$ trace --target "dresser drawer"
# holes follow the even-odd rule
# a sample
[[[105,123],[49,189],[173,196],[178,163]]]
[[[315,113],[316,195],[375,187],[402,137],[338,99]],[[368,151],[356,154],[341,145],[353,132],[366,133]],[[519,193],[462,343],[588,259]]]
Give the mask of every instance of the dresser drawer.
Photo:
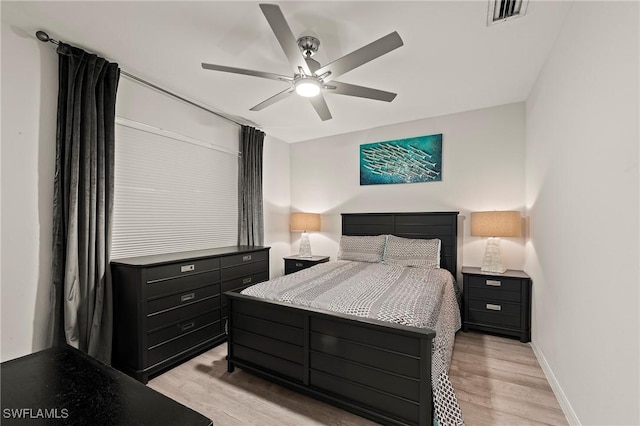
[[[171,357],[186,351],[198,344],[214,338],[222,332],[221,326],[220,322],[216,322],[200,329],[184,335],[176,339],[172,340],[148,350],[148,366],[152,366]]]
[[[261,271],[239,278],[232,280],[222,282],[221,287],[221,293],[245,288],[252,285],[268,280],[269,276],[268,272],[261,270]]]
[[[150,281],[160,280],[175,277],[181,277],[208,271],[216,270],[220,268],[220,258],[208,258],[210,259],[192,260],[147,268],[147,280]]]
[[[225,319],[228,315],[227,298],[224,294],[224,292],[229,291],[240,291],[252,285],[268,280],[269,276],[268,272],[263,272],[254,274],[247,277],[243,277],[232,281],[223,282],[221,288],[221,307],[222,305],[221,313],[221,317]]]
[[[269,270],[269,264],[268,260],[261,261],[234,266],[222,269],[221,274],[221,280],[224,281],[234,280],[238,278],[243,277],[249,276],[254,274]]]
[[[220,282],[220,271],[218,270],[190,275],[189,276],[177,277],[150,282],[147,283],[147,300],[168,296],[174,294],[186,293],[195,289]]]
[[[187,289],[183,292],[163,297],[150,299],[147,304],[147,312],[151,314],[189,304],[195,303],[208,297],[219,295],[220,291],[220,284],[215,284],[191,290],[192,289]]]
[[[150,333],[148,335],[147,341],[149,349],[153,349],[157,345],[164,343],[170,340],[183,335],[194,332],[205,326],[212,324],[220,321],[220,311],[217,307],[216,309],[194,317],[184,319],[179,322]]]
[[[242,265],[255,262],[264,261],[268,261],[269,257],[268,251],[258,251],[254,252],[222,257],[220,260],[221,262],[221,267],[225,268],[233,266]]]
[[[164,311],[147,315],[147,331],[151,332],[169,325],[177,323],[184,320],[184,318],[189,318],[220,307],[220,296],[216,295],[202,300],[198,302],[189,304]]]

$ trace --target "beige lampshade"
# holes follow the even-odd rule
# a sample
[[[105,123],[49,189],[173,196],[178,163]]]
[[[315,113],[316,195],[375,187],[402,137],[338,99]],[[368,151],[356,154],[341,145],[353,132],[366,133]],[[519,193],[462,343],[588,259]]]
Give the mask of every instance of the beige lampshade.
[[[471,212],[471,235],[483,237],[517,237],[521,235],[521,219],[520,212],[516,211],[489,211],[485,212]]]
[[[290,231],[320,231],[321,227],[321,218],[320,214],[308,213],[291,213],[290,220]]]

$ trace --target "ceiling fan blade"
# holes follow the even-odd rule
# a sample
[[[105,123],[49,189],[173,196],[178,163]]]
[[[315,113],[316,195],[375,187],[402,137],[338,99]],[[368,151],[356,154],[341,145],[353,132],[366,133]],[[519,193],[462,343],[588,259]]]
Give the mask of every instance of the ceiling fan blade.
[[[202,63],[202,68],[205,69],[226,72],[232,73],[241,74],[275,80],[283,81],[288,82],[292,82],[293,78],[277,74],[260,71],[246,69],[226,66],[204,63]]]
[[[289,88],[271,97],[255,106],[250,109],[252,111],[259,111],[277,102],[286,98],[295,92],[295,89]]]
[[[393,32],[369,44],[346,55],[318,69],[314,74],[319,76],[329,72],[331,73],[323,78],[324,82],[330,81],[337,77],[387,53],[404,45],[402,40],[397,32]]]
[[[318,96],[308,98],[316,111],[320,117],[322,121],[330,120],[332,117],[325,100],[322,94],[316,95]]]
[[[383,101],[390,102],[398,95],[395,93],[370,88],[351,84],[332,81],[327,89],[326,93],[332,93],[351,96]]]
[[[297,41],[283,15],[279,6],[271,4],[260,4],[260,7],[283,50],[294,70],[294,74],[300,74],[299,68],[301,68],[306,75],[311,75],[311,72],[298,46]]]

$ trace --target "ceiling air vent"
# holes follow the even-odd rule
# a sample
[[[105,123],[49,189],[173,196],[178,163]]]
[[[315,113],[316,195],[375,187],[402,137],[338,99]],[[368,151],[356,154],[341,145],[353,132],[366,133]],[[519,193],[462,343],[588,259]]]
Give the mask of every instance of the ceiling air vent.
[[[491,25],[525,15],[527,6],[529,0],[489,0],[488,19],[487,24]]]

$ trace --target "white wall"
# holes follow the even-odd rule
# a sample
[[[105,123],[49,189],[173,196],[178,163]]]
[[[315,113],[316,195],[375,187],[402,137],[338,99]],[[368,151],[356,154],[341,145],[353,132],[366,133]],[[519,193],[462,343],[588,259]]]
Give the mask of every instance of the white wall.
[[[639,362],[639,239],[638,126],[639,61],[638,2],[575,2],[556,43],[526,103],[527,206],[531,236],[526,246],[526,269],[533,278],[534,305],[533,316],[533,343],[572,424],[597,425],[640,425]]]
[[[116,107],[116,116],[148,125],[199,140],[214,143],[226,149],[238,151],[239,143],[240,127],[236,124],[204,110],[180,101],[168,95],[138,83],[121,74],[118,87]]]
[[[32,34],[25,33],[3,21],[2,30],[2,118],[1,175],[2,193],[0,289],[1,293],[1,361],[11,359],[45,348],[46,328],[50,317],[49,306],[49,289],[51,284],[52,200],[55,151],[58,74],[58,60],[55,48],[37,41]],[[116,115],[197,139],[214,142],[231,149],[238,150],[239,126],[122,77],[119,82]],[[288,144],[268,136],[265,141],[264,172],[266,243],[272,246],[271,254],[272,274],[282,274],[282,257],[289,254],[288,224],[289,202],[289,173]]]
[[[336,256],[341,229],[340,213],[349,212],[457,211],[465,218],[459,231],[463,236],[462,265],[480,266],[487,240],[469,235],[469,212],[480,210],[524,210],[524,103],[518,103],[399,124],[293,144],[291,148],[291,210],[322,213],[322,232],[310,234],[313,253]],[[359,148],[360,144],[438,133],[443,133],[443,147],[442,182],[359,186]],[[504,238],[502,243],[506,267],[519,270],[524,264],[524,238]],[[299,235],[293,234],[292,250],[298,250]]]
[[[3,22],[1,29],[2,138],[1,151],[1,256],[0,260],[1,334],[0,357],[2,361],[24,355],[45,346],[45,331],[48,320],[48,286],[51,280],[52,218],[53,182],[55,151],[58,65],[55,49],[41,43],[31,36]]]
[[[265,241],[265,245],[271,247],[270,254],[270,277],[276,277],[284,274],[284,262],[282,258],[291,254],[290,235],[289,229],[290,197],[289,187],[290,177],[290,145],[274,137],[266,135],[264,143],[263,162],[263,190]]]

